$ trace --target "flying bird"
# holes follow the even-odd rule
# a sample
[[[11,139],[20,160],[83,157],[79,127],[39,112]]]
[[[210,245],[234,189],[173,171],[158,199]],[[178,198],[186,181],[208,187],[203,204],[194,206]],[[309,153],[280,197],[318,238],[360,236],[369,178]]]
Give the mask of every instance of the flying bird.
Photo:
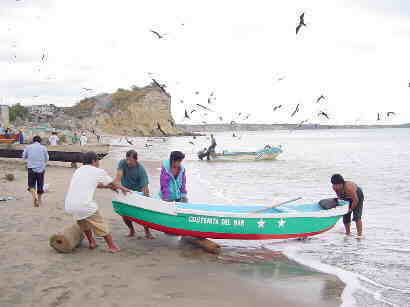
[[[135,145],[127,138],[126,137],[126,142],[131,145]]]
[[[300,127],[305,123],[308,122],[308,119],[301,121],[298,125],[297,127],[299,128]]]
[[[165,136],[167,136],[166,132],[162,129],[159,123],[157,121],[157,127],[160,132]]]
[[[196,91],[195,94],[198,95],[199,93],[199,91]]]
[[[291,115],[292,118],[298,111],[299,113],[299,105],[298,103],[294,111]]]
[[[44,52],[41,58],[41,61],[44,61],[46,57],[46,55]]]
[[[397,114],[394,112],[387,112],[387,117],[390,117],[391,115],[395,116]]]
[[[190,114],[191,114],[197,111],[196,109],[195,109],[191,111]]]
[[[194,145],[196,145],[191,141],[190,140],[189,144]]]
[[[306,28],[306,25],[304,21],[304,13],[302,13],[299,18],[299,23],[297,27],[296,28],[296,33],[297,35],[300,30],[302,26],[305,26]]]
[[[160,88],[163,93],[168,96],[169,96],[169,95],[164,88],[164,86],[160,84],[153,78],[152,79],[152,80],[156,86]]]
[[[277,105],[279,106],[274,106],[273,109],[273,111],[275,111],[281,108],[283,106],[281,105]]]
[[[188,112],[185,108],[185,111],[184,118],[190,119],[189,114],[188,116]]]
[[[329,118],[328,114],[322,111],[321,110],[318,114],[318,116],[323,116],[327,118],[328,120]]]
[[[223,121],[223,118],[220,116],[218,117],[220,121]]]
[[[152,32],[158,39],[162,39],[164,37],[156,31],[152,30],[149,31]]]
[[[212,112],[214,111],[200,104],[195,104],[198,106],[204,109],[205,110]]]
[[[327,98],[323,95],[321,95],[321,96],[317,98],[316,103],[317,103],[321,102],[319,101],[323,99],[324,100]]]

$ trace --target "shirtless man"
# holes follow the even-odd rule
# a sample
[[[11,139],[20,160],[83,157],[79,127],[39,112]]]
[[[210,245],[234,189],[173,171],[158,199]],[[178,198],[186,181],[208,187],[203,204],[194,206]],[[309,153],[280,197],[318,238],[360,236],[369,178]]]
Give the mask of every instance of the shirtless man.
[[[351,234],[350,228],[351,222],[351,215],[353,211],[353,220],[356,224],[357,232],[358,236],[361,237],[363,232],[362,215],[362,210],[363,206],[364,196],[362,189],[352,182],[345,181],[343,177],[339,174],[334,174],[331,178],[333,189],[336,193],[338,198],[350,202],[348,213],[343,216],[343,221],[347,235]]]

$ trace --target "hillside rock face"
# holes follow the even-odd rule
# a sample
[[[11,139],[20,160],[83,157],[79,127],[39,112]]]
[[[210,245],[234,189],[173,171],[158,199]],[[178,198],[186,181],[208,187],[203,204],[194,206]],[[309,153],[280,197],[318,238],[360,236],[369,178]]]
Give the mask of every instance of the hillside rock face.
[[[53,126],[59,126],[63,128],[94,130],[100,132],[117,135],[152,136],[175,135],[184,135],[184,131],[177,128],[171,114],[171,97],[154,84],[143,88],[131,90],[126,90],[120,89],[116,92],[112,94],[101,94],[81,101],[73,107],[65,108],[63,112],[58,117],[53,120]]]

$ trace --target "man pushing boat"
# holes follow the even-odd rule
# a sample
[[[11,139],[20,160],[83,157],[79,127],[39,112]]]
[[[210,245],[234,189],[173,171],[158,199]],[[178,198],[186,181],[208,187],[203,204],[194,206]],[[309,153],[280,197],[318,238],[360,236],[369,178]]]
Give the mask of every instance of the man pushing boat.
[[[142,192],[145,196],[150,197],[149,185],[148,187],[149,182],[147,174],[145,169],[142,164],[138,162],[138,153],[134,150],[129,150],[126,154],[126,159],[121,160],[118,165],[116,177],[114,183],[118,185],[120,184],[124,187],[130,190],[135,191]],[[126,224],[129,229],[128,237],[133,237],[135,234],[135,230],[133,224],[129,219],[123,218],[124,223]],[[154,238],[150,232],[150,228],[144,226],[145,234],[146,239],[152,239]]]
[[[341,174],[334,174],[331,178],[333,189],[336,193],[338,198],[348,201],[350,205],[348,213],[343,216],[343,221],[347,235],[351,235],[350,225],[351,227],[351,216],[353,211],[353,220],[356,224],[357,232],[358,236],[361,237],[363,232],[362,217],[362,211],[363,207],[364,195],[362,189],[352,182],[345,181]]]

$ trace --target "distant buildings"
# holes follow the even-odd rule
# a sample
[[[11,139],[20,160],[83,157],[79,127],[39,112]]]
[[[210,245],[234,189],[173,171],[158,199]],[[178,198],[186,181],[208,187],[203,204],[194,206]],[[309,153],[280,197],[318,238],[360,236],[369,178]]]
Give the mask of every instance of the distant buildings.
[[[29,106],[27,107],[29,112],[34,115],[36,114],[39,115],[53,115],[59,108],[57,107],[53,104],[46,104],[42,105],[35,105]]]
[[[9,121],[9,106],[5,105],[0,105],[0,123],[2,127],[8,127],[10,122]]]

